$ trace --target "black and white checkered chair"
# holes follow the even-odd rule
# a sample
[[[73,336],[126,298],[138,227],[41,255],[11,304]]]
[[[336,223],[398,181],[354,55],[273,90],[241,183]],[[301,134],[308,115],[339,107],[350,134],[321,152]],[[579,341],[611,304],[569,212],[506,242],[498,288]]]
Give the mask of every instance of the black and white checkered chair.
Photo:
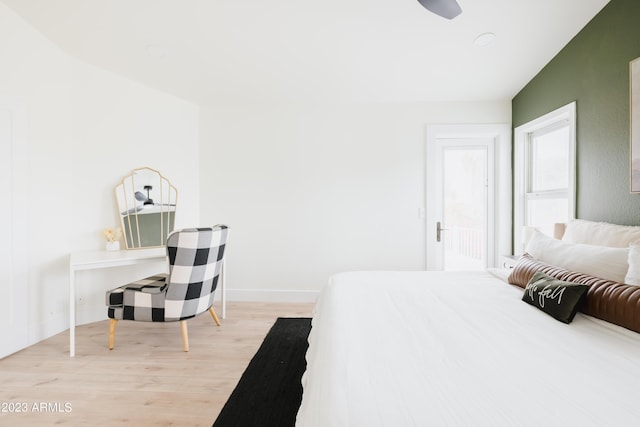
[[[109,349],[113,349],[115,330],[118,320],[132,320],[154,322],[163,322],[180,321],[184,351],[189,351],[187,326],[186,321],[208,310],[218,327],[220,322],[213,308],[214,294],[221,272],[228,231],[228,227],[223,224],[207,228],[185,229],[171,233],[167,240],[167,252],[169,264],[169,274],[156,275],[107,291],[106,296],[110,321],[109,336]]]

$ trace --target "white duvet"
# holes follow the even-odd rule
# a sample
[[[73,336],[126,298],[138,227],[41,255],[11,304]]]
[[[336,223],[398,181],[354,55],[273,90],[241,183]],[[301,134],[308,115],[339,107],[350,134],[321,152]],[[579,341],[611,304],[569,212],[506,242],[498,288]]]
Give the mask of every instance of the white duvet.
[[[571,325],[564,324],[520,300],[524,290],[509,285],[488,272],[356,272],[334,275],[320,295],[313,320],[303,384],[303,398],[296,425],[300,427],[379,426],[640,426],[640,335],[578,313]]]

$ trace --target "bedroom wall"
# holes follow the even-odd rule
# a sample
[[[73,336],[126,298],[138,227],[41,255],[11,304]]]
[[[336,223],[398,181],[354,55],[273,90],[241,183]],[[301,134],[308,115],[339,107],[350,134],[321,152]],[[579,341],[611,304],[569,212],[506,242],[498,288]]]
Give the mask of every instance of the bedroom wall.
[[[599,221],[604,221],[628,225],[640,225],[640,196],[629,193],[629,62],[640,56],[640,24],[640,3],[635,0],[612,0],[545,68],[515,96],[512,102],[514,128],[572,101],[577,101],[577,218]]]
[[[104,249],[103,228],[118,226],[113,186],[135,167],[151,166],[165,173],[179,189],[180,203],[178,222],[191,225],[199,220],[199,189],[198,168],[199,108],[194,105],[71,58],[0,2],[0,97],[11,104],[23,106],[27,113],[27,166],[28,278],[29,344],[68,329],[68,256],[71,251]],[[78,279],[78,322],[83,323],[107,318],[103,291],[147,272],[133,267],[125,271],[82,272]]]
[[[227,223],[231,229],[228,257],[230,299],[312,300],[331,274],[351,270],[420,270],[425,268],[425,240],[424,219],[418,215],[425,202],[425,130],[428,123],[510,123],[510,101],[481,103],[420,104],[282,105],[229,105],[206,108],[202,113],[201,164],[202,222]]]

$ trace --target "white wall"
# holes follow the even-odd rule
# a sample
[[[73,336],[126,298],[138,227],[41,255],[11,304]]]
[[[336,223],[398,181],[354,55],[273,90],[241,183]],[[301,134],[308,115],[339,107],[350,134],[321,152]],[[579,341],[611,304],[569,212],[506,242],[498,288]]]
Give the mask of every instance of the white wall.
[[[178,225],[199,225],[199,188],[198,169],[199,107],[71,58],[42,36],[0,2],[0,96],[24,105],[27,111],[28,221],[29,272],[28,276],[29,300],[29,342],[32,343],[68,328],[68,256],[71,251],[104,249],[104,241],[101,233],[104,228],[118,226],[113,187],[135,167],[149,166],[159,170],[175,184],[179,191]],[[78,295],[82,300],[78,315],[79,323],[106,318],[104,291],[148,272],[143,269],[130,268],[124,271],[83,272],[78,279]]]
[[[201,202],[203,223],[227,223],[232,228],[227,255],[230,299],[294,299],[311,300],[332,273],[348,270],[419,270],[425,268],[425,240],[424,219],[419,218],[419,209],[425,205],[425,163],[426,123],[510,123],[510,101],[497,102],[414,105],[400,104],[217,106],[203,110],[201,125]]]

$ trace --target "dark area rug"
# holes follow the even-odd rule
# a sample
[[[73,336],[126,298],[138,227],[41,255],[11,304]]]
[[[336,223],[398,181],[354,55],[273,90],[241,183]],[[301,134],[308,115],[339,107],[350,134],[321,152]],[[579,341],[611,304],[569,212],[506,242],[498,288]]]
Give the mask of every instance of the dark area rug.
[[[294,426],[296,415],[302,399],[302,391],[301,378],[306,368],[305,354],[308,347],[307,339],[311,328],[311,318],[278,318],[249,364],[212,427],[244,427],[255,426],[266,427],[273,426],[281,427]]]

